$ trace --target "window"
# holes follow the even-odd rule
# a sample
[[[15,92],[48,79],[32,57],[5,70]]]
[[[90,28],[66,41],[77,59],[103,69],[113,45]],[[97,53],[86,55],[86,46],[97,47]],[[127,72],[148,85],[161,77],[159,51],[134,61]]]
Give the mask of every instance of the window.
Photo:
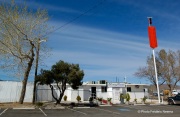
[[[107,92],[107,87],[106,86],[102,86],[101,88],[101,92]]]
[[[127,92],[131,92],[131,87],[127,87]]]

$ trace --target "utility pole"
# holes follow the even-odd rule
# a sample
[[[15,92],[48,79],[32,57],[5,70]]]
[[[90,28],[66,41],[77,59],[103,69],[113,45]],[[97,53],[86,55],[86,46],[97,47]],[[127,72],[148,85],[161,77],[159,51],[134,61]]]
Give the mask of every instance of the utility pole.
[[[35,104],[36,98],[36,80],[38,68],[39,56],[40,47],[40,43],[44,41],[45,42],[47,41],[45,40],[40,40],[40,39],[39,37],[37,44],[36,53],[36,57],[35,70],[34,81],[33,94],[33,98],[32,103]]]

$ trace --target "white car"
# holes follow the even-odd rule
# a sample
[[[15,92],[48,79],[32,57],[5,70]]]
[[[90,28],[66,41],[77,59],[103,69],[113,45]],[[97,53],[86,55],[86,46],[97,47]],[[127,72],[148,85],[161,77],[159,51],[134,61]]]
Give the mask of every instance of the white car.
[[[177,90],[172,90],[172,94],[175,95],[179,94],[178,93]]]

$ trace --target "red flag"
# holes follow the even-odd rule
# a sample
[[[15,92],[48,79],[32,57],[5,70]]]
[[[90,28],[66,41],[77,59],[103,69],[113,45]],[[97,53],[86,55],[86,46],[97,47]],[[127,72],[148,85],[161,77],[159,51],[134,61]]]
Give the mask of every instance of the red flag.
[[[154,26],[148,26],[149,42],[150,44],[151,49],[152,48],[156,48],[158,46],[156,34],[156,30]]]

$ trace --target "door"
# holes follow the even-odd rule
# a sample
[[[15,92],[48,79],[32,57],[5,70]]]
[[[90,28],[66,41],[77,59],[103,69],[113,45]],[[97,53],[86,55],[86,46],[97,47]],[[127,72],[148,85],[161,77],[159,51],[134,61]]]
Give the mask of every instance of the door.
[[[118,103],[119,105],[120,101],[120,93],[121,93],[119,88],[113,88],[113,103],[116,104]]]
[[[94,100],[96,97],[96,87],[91,87],[91,95],[93,98]]]

